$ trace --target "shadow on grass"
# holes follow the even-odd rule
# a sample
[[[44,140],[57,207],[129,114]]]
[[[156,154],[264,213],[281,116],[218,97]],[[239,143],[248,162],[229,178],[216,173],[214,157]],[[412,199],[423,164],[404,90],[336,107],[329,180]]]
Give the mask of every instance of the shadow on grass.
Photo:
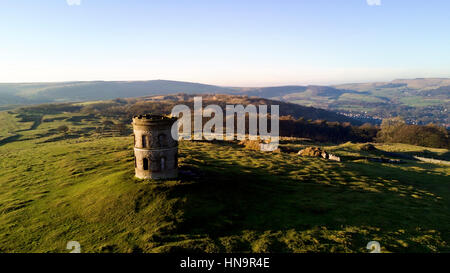
[[[18,134],[16,135],[15,135],[5,138],[1,140],[0,141],[0,146],[5,145],[5,144],[13,142],[18,140],[22,135]]]
[[[244,166],[237,163],[221,161],[202,151],[194,151],[194,157],[200,161],[185,162],[185,169],[203,170],[199,178],[189,182],[190,177],[184,178],[185,182],[178,185],[170,191],[168,197],[187,200],[183,206],[183,221],[176,224],[176,233],[185,234],[207,235],[213,239],[225,236],[241,236],[243,230],[262,231],[286,231],[290,230],[305,231],[321,227],[338,230],[351,226],[359,228],[375,227],[383,233],[395,232],[400,229],[414,230],[418,228],[428,230],[449,230],[449,225],[441,222],[443,218],[448,217],[450,191],[442,184],[443,176],[436,174],[421,174],[375,163],[350,163],[352,168],[342,168],[340,164],[328,170],[336,179],[322,184],[320,180],[324,170],[311,168],[308,174],[298,178],[292,178],[288,174],[293,168],[280,162],[280,174],[275,176],[269,170],[255,167]],[[363,242],[368,238],[360,234],[355,234],[354,239]],[[281,245],[274,247],[275,251],[285,251]]]

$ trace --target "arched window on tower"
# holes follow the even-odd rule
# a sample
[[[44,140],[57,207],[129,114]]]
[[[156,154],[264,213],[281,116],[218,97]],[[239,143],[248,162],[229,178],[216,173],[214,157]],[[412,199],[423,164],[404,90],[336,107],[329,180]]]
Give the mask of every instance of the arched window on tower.
[[[148,170],[149,164],[148,165],[148,160],[149,159],[145,158],[143,160],[143,168],[144,170]]]

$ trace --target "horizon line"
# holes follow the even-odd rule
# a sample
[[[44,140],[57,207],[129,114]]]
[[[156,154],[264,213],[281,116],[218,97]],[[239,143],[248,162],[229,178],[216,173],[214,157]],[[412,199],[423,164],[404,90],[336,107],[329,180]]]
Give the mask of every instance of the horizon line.
[[[413,78],[394,78],[390,80],[380,81],[354,81],[335,83],[295,83],[278,83],[257,85],[251,85],[243,84],[242,86],[238,85],[230,85],[214,84],[198,82],[194,81],[178,80],[156,79],[138,80],[78,80],[56,81],[35,81],[13,82],[0,82],[0,84],[46,84],[69,83],[83,83],[106,82],[142,82],[163,81],[172,82],[189,83],[231,88],[233,87],[246,88],[257,88],[272,87],[295,86],[331,86],[336,85],[357,84],[380,83],[396,81],[403,80],[412,80],[431,79],[435,80],[444,79],[450,79],[450,77],[417,77]]]

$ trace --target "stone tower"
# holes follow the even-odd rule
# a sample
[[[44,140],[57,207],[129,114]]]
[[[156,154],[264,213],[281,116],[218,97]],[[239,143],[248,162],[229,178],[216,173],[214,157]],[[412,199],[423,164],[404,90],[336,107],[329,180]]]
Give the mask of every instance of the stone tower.
[[[166,116],[158,115],[141,115],[133,117],[133,122],[132,122],[134,134],[135,175],[137,178],[146,179],[166,179],[178,177],[178,141],[173,139],[171,133],[171,127],[177,119]]]

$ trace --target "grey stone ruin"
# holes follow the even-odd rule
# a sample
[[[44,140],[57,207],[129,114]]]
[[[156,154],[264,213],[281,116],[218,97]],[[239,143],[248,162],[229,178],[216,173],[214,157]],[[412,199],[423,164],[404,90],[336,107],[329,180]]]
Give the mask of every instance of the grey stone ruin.
[[[139,179],[169,179],[178,177],[178,140],[172,139],[171,128],[176,121],[178,119],[162,115],[140,115],[133,117],[133,123],[132,121],[134,136],[135,175]]]

